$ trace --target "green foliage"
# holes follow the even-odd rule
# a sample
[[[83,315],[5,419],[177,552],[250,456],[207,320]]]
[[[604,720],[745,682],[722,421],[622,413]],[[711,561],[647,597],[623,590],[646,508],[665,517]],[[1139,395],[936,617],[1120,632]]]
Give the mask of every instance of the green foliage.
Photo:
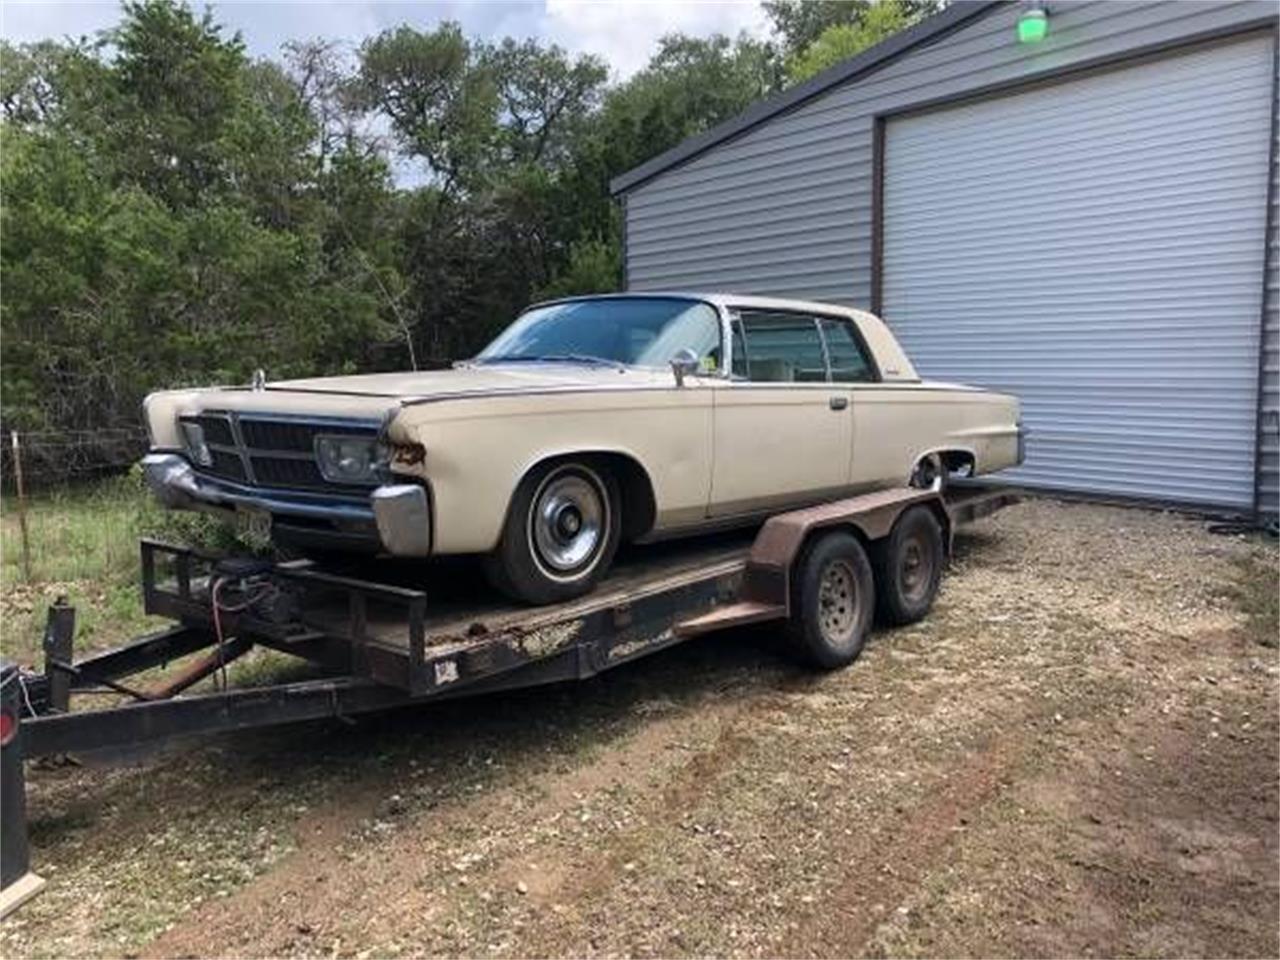
[[[123,21],[105,44],[55,48],[47,44],[5,53],[0,134],[0,269],[5,277],[0,312],[5,348],[0,364],[0,402],[6,427],[42,429],[136,426],[140,399],[153,388],[244,379],[259,365],[281,375],[347,370],[365,365],[373,347],[396,336],[393,312],[381,288],[396,281],[398,250],[386,238],[394,233],[395,205],[384,159],[344,153],[321,166],[313,150],[319,127],[293,80],[278,65],[248,61],[238,38],[225,38],[208,13],[198,19],[185,7],[155,0],[125,6]]]
[[[619,173],[697,133],[735,116],[749,105],[779,88],[781,77],[770,47],[745,37],[734,41],[722,35],[704,39],[675,34],[664,38],[648,66],[610,94],[600,123],[607,143],[609,165]]]
[[[499,104],[497,85],[490,71],[477,67],[477,52],[456,23],[445,22],[437,30],[423,33],[406,25],[365,41],[360,50],[361,64],[357,89],[362,104],[387,116],[403,151],[424,160],[446,194],[479,186],[496,136],[496,123]]]
[[[471,355],[532,298],[617,289],[622,280],[620,215],[608,192],[609,180],[783,87],[786,61],[774,45],[746,38],[667,36],[647,67],[620,85],[608,86],[605,63],[532,40],[475,41],[448,21],[426,32],[404,25],[365,39],[352,63],[333,42],[290,43],[279,63],[254,60],[207,10],[199,15],[179,0],[129,0],[116,28],[93,40],[0,47],[0,336],[0,410],[5,428],[53,431],[137,427],[139,401],[151,389],[244,380],[259,366],[275,377],[408,367]],[[794,76],[934,4],[906,2],[801,4],[779,0],[769,4]]]
[[[124,3],[124,21],[109,36],[118,53],[108,72],[103,109],[110,127],[104,145],[120,175],[171,207],[199,205],[208,191],[221,192],[230,186],[226,166],[251,159],[250,152],[230,150],[223,139],[233,134],[238,121],[247,120],[245,52],[239,36],[224,40],[208,8],[199,20],[186,8],[158,0]]]
[[[818,2],[811,0],[764,0],[762,6],[781,41],[784,55],[790,57],[802,52],[815,42],[824,31],[833,26],[853,23],[859,20],[872,4],[872,0],[825,0]]]
[[[550,283],[538,291],[536,299],[551,299],[568,296],[616,291],[621,288],[621,248],[614,237],[593,237],[571,244],[567,265]]]
[[[897,0],[880,0],[874,3],[864,4],[856,21],[830,24],[811,42],[789,58],[787,64],[787,84],[799,83],[876,44],[910,25],[919,15],[914,11],[919,5]]]
[[[901,8],[904,26],[942,9],[943,0],[764,0],[762,5],[782,43],[782,54],[788,62],[802,55],[830,29],[839,26],[859,27],[868,19],[878,19],[883,15],[875,13],[875,8],[887,2]]]
[[[533,39],[520,42],[507,38],[482,54],[482,62],[496,86],[503,121],[498,131],[498,161],[518,165],[531,164],[554,168],[571,160],[577,139],[583,134],[591,112],[599,105],[608,73],[606,65],[596,57],[586,56],[571,62],[559,46],[542,47]]]

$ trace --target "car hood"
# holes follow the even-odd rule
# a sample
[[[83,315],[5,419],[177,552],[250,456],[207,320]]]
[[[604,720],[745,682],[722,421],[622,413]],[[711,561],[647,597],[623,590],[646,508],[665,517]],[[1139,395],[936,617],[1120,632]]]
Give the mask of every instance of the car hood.
[[[519,392],[531,390],[632,387],[638,383],[671,382],[671,373],[663,371],[569,363],[465,365],[443,370],[385,373],[270,382],[264,391],[269,394],[278,392],[347,395],[401,399],[436,398],[462,394]]]

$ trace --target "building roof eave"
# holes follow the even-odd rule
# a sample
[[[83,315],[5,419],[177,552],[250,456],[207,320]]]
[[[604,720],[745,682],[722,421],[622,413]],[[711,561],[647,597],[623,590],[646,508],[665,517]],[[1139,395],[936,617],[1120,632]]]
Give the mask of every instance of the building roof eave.
[[[611,180],[610,193],[615,196],[625,193],[666,171],[683,164],[714,147],[738,136],[778,115],[788,112],[838,86],[878,69],[910,50],[928,42],[1007,0],[956,0],[943,10],[900,32],[798,85],[752,105],[737,116],[690,138]]]

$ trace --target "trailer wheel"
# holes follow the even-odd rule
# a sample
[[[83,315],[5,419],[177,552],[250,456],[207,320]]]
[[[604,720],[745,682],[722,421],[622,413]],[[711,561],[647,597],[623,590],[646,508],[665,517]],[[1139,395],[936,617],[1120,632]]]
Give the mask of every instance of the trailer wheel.
[[[927,506],[920,504],[908,509],[900,516],[882,546],[877,580],[878,608],[884,621],[890,625],[898,626],[917,622],[929,612],[939,588],[944,564],[943,530],[933,511]]]
[[[788,629],[794,648],[810,664],[823,669],[833,669],[850,663],[861,654],[871,624],[875,603],[874,580],[871,564],[860,542],[853,535],[843,532],[834,532],[821,536],[801,561],[793,579],[793,607]]]

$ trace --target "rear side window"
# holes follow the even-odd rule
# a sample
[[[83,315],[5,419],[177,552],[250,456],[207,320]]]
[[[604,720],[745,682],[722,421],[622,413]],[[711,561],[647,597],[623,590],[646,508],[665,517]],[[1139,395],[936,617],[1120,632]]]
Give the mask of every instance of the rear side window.
[[[827,382],[827,366],[821,337],[815,319],[799,315],[743,311],[741,316],[742,338],[745,344],[745,369],[735,361],[733,372],[754,382]]]
[[[834,383],[867,382],[875,379],[873,369],[850,321],[824,318],[820,322],[827,347],[831,370],[831,378]]]

